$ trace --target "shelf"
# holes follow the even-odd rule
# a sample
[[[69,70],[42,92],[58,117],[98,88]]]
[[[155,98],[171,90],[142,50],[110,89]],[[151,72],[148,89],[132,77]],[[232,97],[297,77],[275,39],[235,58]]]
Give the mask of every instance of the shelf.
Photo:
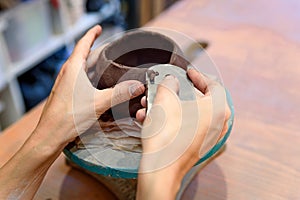
[[[86,13],[73,24],[64,23],[66,19],[61,9],[55,14],[56,18],[51,19],[55,24],[55,20],[60,20],[61,24],[61,30],[57,31],[61,33],[54,34],[50,31],[49,36],[41,42],[41,44],[37,45],[26,52],[22,51],[23,55],[20,60],[13,62],[11,58],[6,44],[7,42],[4,37],[3,30],[7,30],[8,21],[7,20],[16,13],[19,13],[17,8],[22,8],[22,6],[26,6],[26,4],[21,4],[15,8],[0,14],[0,66],[1,70],[0,79],[0,84],[1,100],[5,106],[0,116],[0,126],[7,127],[21,117],[25,111],[25,107],[20,86],[18,81],[18,77],[38,64],[50,56],[64,46],[71,48],[78,38],[79,38],[91,27],[102,22],[106,19],[120,12],[120,5],[119,0],[111,0],[103,6],[100,11],[93,13]],[[50,0],[36,0],[36,2],[47,2]],[[50,28],[51,22],[46,26],[51,30],[53,27]],[[22,16],[17,19],[22,19]]]
[[[102,17],[98,14],[86,14],[80,18],[75,25],[71,26],[63,36],[64,38],[65,43],[67,43],[74,40],[74,38],[78,37],[80,35],[89,28],[102,21],[101,18]]]
[[[68,43],[68,42],[72,41],[90,27],[99,22],[98,20],[100,20],[100,15],[90,14],[85,14],[75,25],[64,34],[51,36],[49,40],[46,41],[45,45],[39,47],[37,48],[39,49],[32,53],[26,59],[20,60],[22,61],[12,63],[9,67],[7,78],[9,80],[13,79],[15,77],[20,75],[34,66],[49,56],[61,47]]]
[[[46,45],[39,47],[38,50],[33,53],[25,59],[21,61],[13,63],[9,66],[8,75],[7,73],[7,78],[9,81],[17,76],[21,75],[21,74],[30,69],[44,59],[50,55],[65,43],[63,43],[63,38],[61,37],[53,36],[47,41]]]
[[[97,24],[98,23],[100,23],[111,16],[113,16],[116,12],[118,8],[114,1],[111,1],[111,3],[105,4],[98,13],[92,13],[86,14],[80,18],[76,24],[70,27],[69,28],[64,37],[65,37],[65,41],[68,42],[69,39],[76,38],[86,30],[91,27]]]
[[[61,47],[73,41],[82,34],[89,28],[99,23],[114,14],[116,10],[115,6],[111,3],[103,6],[100,12],[96,13],[91,13],[85,14],[73,25],[68,28],[66,32],[59,35],[52,35],[49,40],[45,41],[45,45],[40,45],[37,49],[26,58],[18,62],[14,62],[10,64],[8,71],[6,75],[8,81],[9,81],[20,75],[30,69],[37,64],[49,56]]]

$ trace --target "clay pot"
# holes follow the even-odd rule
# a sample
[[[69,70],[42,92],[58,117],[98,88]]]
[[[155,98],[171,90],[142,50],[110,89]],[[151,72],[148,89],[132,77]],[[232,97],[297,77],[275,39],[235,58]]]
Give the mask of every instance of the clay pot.
[[[159,33],[148,31],[138,30],[129,32],[119,39],[107,45],[100,54],[96,66],[96,74],[94,80],[92,80],[93,85],[99,89],[103,89],[112,87],[118,83],[127,80],[138,80],[145,84],[145,78],[149,67],[158,64],[172,64],[186,70],[188,65],[187,61],[183,58],[183,54],[178,45],[171,39]],[[118,105],[112,108],[115,112],[110,109],[101,116],[102,121],[106,121],[112,119],[113,113],[118,113],[117,117],[114,115],[114,119],[127,117],[129,116],[134,117],[137,110],[141,108],[140,100],[143,95],[142,95],[129,101],[129,106],[128,102]]]

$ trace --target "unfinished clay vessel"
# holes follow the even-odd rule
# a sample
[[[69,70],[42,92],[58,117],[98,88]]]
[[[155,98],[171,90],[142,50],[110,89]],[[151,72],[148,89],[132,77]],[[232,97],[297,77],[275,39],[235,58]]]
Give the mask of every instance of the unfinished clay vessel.
[[[132,31],[126,34],[119,39],[107,45],[100,54],[96,66],[96,73],[92,81],[94,86],[100,89],[112,87],[118,83],[127,80],[138,80],[145,84],[145,78],[147,71],[150,75],[152,73],[147,70],[150,67],[157,64],[172,64],[186,70],[187,66],[187,61],[183,58],[183,54],[178,45],[171,39],[159,33],[148,31],[139,30],[135,31]],[[101,117],[101,120],[106,121],[113,119],[127,117],[129,116],[134,117],[137,110],[141,108],[140,101],[142,95],[129,101],[122,104],[118,105],[104,113]],[[117,112],[117,116],[113,114]]]

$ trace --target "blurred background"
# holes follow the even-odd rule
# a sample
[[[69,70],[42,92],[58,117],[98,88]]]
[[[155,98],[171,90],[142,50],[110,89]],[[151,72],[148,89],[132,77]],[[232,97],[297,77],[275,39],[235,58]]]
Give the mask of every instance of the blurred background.
[[[49,95],[55,79],[62,65],[69,56],[78,39],[91,27],[99,23],[103,28],[102,36],[97,40],[95,46],[108,37],[116,33],[142,26],[178,0],[0,0],[0,106],[0,130],[8,126],[17,120],[25,113],[42,101]]]

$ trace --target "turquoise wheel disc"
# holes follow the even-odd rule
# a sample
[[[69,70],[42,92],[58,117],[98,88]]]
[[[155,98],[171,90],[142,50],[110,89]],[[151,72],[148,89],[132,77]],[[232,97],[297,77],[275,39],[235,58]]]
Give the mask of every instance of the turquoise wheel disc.
[[[137,178],[138,172],[139,160],[142,154],[138,153],[132,153],[132,156],[124,158],[123,160],[129,160],[132,165],[123,167],[122,163],[117,163],[109,167],[99,161],[100,160],[93,159],[93,151],[87,150],[77,149],[75,143],[69,143],[63,151],[66,156],[70,161],[87,170],[96,174],[117,178],[132,179]],[[208,151],[195,165],[198,165],[206,160],[216,154],[225,143],[229,136],[232,129],[234,118],[234,109],[231,97],[227,89],[226,91],[227,101],[231,111],[231,115],[228,121],[228,130],[221,140]]]

